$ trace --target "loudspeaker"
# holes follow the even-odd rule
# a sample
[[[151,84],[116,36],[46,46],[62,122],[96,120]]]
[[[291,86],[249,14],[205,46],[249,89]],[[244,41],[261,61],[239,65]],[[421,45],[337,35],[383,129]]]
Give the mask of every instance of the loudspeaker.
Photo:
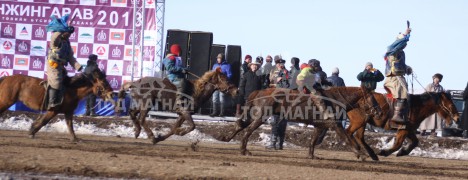
[[[217,44],[213,44],[211,47],[211,52],[210,59],[211,59],[209,68],[212,69],[213,65],[217,63],[217,56],[219,53],[223,53],[225,56],[226,58],[226,46],[224,45]]]
[[[168,29],[167,32],[166,43],[164,59],[170,52],[170,47],[174,44],[179,44],[181,48],[181,53],[180,55],[182,59],[184,66],[187,66],[187,57],[189,50],[189,45],[190,31],[187,31],[175,29]]]
[[[195,31],[191,32],[190,31],[189,48],[187,62],[188,63],[189,71],[199,77],[196,77],[192,75],[188,75],[188,79],[193,80],[197,79],[202,76],[206,72],[210,70],[210,57],[211,49],[213,38],[213,34],[210,32],[204,32]]]
[[[231,79],[232,83],[238,86],[239,86],[241,75],[241,67],[242,57],[241,46],[235,45],[228,45],[227,47],[227,51],[226,58],[228,62],[229,64],[230,62],[232,73],[232,77]]]

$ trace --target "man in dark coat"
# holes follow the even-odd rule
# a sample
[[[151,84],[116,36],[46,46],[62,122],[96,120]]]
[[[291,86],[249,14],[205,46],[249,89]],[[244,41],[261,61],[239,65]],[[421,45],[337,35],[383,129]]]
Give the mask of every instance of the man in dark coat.
[[[327,81],[331,83],[333,86],[334,87],[341,87],[345,86],[344,80],[340,77],[339,76],[339,70],[336,66],[332,71],[332,75],[331,76],[327,78]]]
[[[87,64],[84,70],[84,73],[88,75],[92,74],[92,72],[96,69],[98,69],[97,60],[98,56],[94,54],[90,54],[92,55],[89,55],[89,60],[88,58]],[[94,109],[96,102],[96,95],[92,94],[91,94],[89,95],[88,95],[86,103],[86,111],[85,115],[88,116],[96,116]]]
[[[460,122],[461,127],[460,127],[463,131],[463,138],[468,138],[468,104],[468,83],[463,93],[464,107],[463,112],[461,117]]]
[[[298,88],[298,86],[296,82],[297,77],[301,70],[300,69],[299,65],[300,59],[296,57],[293,57],[291,60],[291,65],[292,63],[291,70],[289,71],[291,79],[289,79],[290,89],[297,90]]]
[[[365,87],[370,90],[375,90],[376,88],[377,82],[383,81],[384,79],[384,77],[382,73],[377,69],[373,68],[373,64],[371,62],[367,62],[369,63],[366,63],[365,70],[357,75],[357,78],[360,82],[361,80],[361,86]]]
[[[248,97],[252,92],[256,90],[260,90],[262,87],[262,78],[255,73],[258,69],[260,64],[257,62],[251,62],[253,63],[249,63],[248,68],[249,66],[250,70],[243,74],[243,76],[240,82],[239,91],[239,92],[242,102],[241,104],[244,104]]]

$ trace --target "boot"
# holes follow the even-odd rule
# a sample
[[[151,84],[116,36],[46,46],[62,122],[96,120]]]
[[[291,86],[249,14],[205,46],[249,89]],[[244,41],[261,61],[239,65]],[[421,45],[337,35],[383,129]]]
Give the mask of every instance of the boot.
[[[48,110],[54,110],[58,108],[61,104],[60,90],[52,88],[50,88],[48,89],[49,99]]]
[[[276,145],[277,141],[277,136],[273,134],[272,133],[270,140],[270,145],[267,146],[266,149],[276,150],[277,149]]]
[[[241,109],[241,104],[236,104],[236,115],[234,115],[238,118],[240,118],[242,116]]]
[[[404,99],[397,99],[397,103],[396,101],[394,109],[394,114],[392,118],[392,121],[397,124],[406,124],[406,118],[404,116],[406,115],[404,115],[406,111],[406,100]]]
[[[468,130],[464,130],[462,134],[462,138],[467,139],[468,137]]]
[[[279,136],[278,139],[278,150],[283,150],[283,147],[284,139],[286,137],[282,136],[284,137]]]
[[[208,116],[213,117],[214,117],[218,115],[218,104],[217,103],[213,103],[213,104],[212,108],[213,106],[212,113]]]
[[[224,115],[224,104],[222,101],[220,104],[220,112],[218,116],[221,117],[225,116]]]

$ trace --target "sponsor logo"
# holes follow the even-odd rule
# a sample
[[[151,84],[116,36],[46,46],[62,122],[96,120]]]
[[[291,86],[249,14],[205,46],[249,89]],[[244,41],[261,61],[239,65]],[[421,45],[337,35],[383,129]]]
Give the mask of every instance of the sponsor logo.
[[[108,3],[108,0],[99,0],[99,3],[103,4]]]
[[[40,51],[44,50],[44,48],[40,46],[35,46],[31,49],[34,51]]]
[[[133,42],[133,34],[130,34],[129,37],[129,39],[128,39],[130,43]],[[138,39],[140,35],[138,33],[136,36],[136,42],[138,42]]]
[[[111,40],[124,40],[124,33],[122,32],[111,32]]]
[[[85,43],[83,47],[81,47],[80,52],[81,54],[86,55],[90,53],[90,50],[88,46],[87,47],[87,43],[86,45]]]
[[[117,64],[114,64],[111,70],[111,72],[116,73],[114,74],[119,74],[120,72],[120,70]]]
[[[7,25],[4,29],[4,35],[7,36],[13,36],[13,28],[9,25]]]
[[[45,34],[45,32],[43,28],[42,27],[38,27],[38,29],[36,29],[34,34],[36,38],[43,38]]]
[[[28,64],[28,58],[15,58],[15,65],[22,66],[27,66]]]
[[[124,0],[112,0],[113,3],[125,3],[128,1]]]
[[[76,35],[75,34],[77,33],[73,33],[71,34],[69,39],[76,39]]]
[[[27,52],[28,50],[28,45],[24,42],[26,41],[22,41],[18,46],[18,51],[21,52]]]
[[[133,54],[134,54],[132,49],[128,48],[127,50],[126,48],[125,55],[126,56],[133,56]],[[138,48],[137,50],[136,48],[135,56],[138,56],[139,52]]]
[[[87,39],[92,38],[92,35],[88,33],[84,33],[80,34],[81,39],[82,38],[86,38]]]
[[[9,59],[7,56],[4,56],[4,58],[2,58],[1,65],[3,67],[10,67],[11,63],[10,57]]]
[[[26,27],[23,27],[20,33],[20,35],[28,35],[28,31],[27,31]]]
[[[107,35],[102,29],[101,32],[99,32],[97,36],[98,36],[97,39],[98,37],[98,41],[106,41],[107,39]]]
[[[42,69],[43,68],[43,64],[42,61],[40,61],[37,57],[33,62],[33,68],[36,69]]]
[[[144,40],[151,41],[155,40],[154,39],[153,36],[144,36]]]
[[[12,43],[11,42],[7,40],[7,42],[6,40],[3,44],[4,49],[6,50],[10,50],[12,46]]]
[[[147,4],[151,4],[150,5],[154,3],[154,0],[147,0]]]
[[[144,57],[147,58],[151,58],[153,54],[152,55],[153,51],[151,51],[149,47],[145,47],[144,51],[143,54],[144,52]]]
[[[96,53],[100,56],[104,55],[106,52],[106,51],[105,47],[101,46],[99,46],[96,51],[98,52]]]
[[[109,83],[113,89],[118,89],[119,83],[116,79],[117,78],[113,78]]]
[[[115,47],[112,51],[112,57],[117,57],[115,58],[121,57],[122,52],[121,51],[118,47]]]
[[[7,71],[4,71],[0,72],[0,77],[9,76],[9,73]]]
[[[77,46],[71,46],[74,53],[74,55],[77,51]]]
[[[105,65],[101,62],[103,61],[99,61],[98,66],[101,71],[104,71],[105,69]]]

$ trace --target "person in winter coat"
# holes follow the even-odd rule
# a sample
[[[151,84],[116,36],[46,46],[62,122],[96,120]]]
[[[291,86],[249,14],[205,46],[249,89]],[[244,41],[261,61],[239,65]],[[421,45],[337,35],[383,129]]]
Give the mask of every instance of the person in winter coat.
[[[96,96],[95,94],[91,94],[87,96],[86,101],[86,110],[85,115],[88,116],[96,116],[95,110],[94,109],[96,102]],[[91,74],[94,70],[99,68],[97,64],[98,55],[92,54],[90,55],[89,55],[86,67],[85,66],[84,73],[87,74]]]
[[[270,71],[270,85],[271,87],[282,88],[290,88],[289,79],[290,78],[288,70],[285,68],[284,63],[285,65],[285,60],[281,59],[281,57],[277,56],[279,57],[275,60],[275,64],[276,68]]]
[[[332,71],[332,75],[331,76],[327,78],[327,81],[331,83],[333,86],[334,87],[341,87],[345,86],[344,80],[340,77],[339,76],[339,70],[336,66]]]
[[[212,100],[213,105],[212,106],[212,110],[213,108],[212,114],[209,115],[212,116],[224,116],[225,100],[225,95],[224,93],[217,90],[213,93]],[[212,71],[213,70],[214,71],[219,67],[221,68],[221,72],[227,76],[228,80],[230,80],[232,76],[231,65],[227,62],[223,53],[219,53],[217,56],[217,63],[213,65]]]
[[[252,60],[252,56],[250,55],[246,55],[244,59],[244,62],[241,67],[241,78],[243,73],[244,75],[244,73],[249,71],[250,70],[248,66],[250,62],[251,64]]]
[[[411,29],[407,28],[406,32],[398,35],[396,41],[391,44],[388,48],[385,54],[386,68],[385,74],[387,78],[386,79],[384,85],[387,91],[391,94],[396,101],[394,104],[394,115],[390,120],[397,124],[407,124],[407,113],[409,112],[409,108],[407,100],[408,96],[408,86],[405,78],[404,77],[405,74],[411,75],[412,71],[411,67],[407,66],[406,63],[405,52],[402,50],[405,48],[410,37]]]
[[[63,80],[67,74],[65,67],[69,64],[76,70],[81,71],[82,67],[79,63],[74,56],[74,53],[70,43],[69,38],[74,32],[74,27],[67,24],[67,20],[69,19],[69,13],[60,18],[54,17],[56,16],[51,16],[52,20],[46,27],[47,31],[52,33],[50,41],[50,50],[48,55],[48,59],[46,65],[46,69],[48,88],[47,92],[48,94],[48,105],[47,109],[52,110],[56,109],[60,107],[63,101],[63,97],[64,89]]]
[[[426,131],[431,131],[431,137],[435,137],[436,135],[436,130],[442,130],[442,120],[440,116],[436,113],[427,118],[423,121],[421,123],[419,127],[422,136],[426,135]],[[426,91],[429,92],[444,92],[444,88],[440,85],[441,80],[442,82],[443,75],[438,73],[432,76],[433,80],[434,81],[426,86]]]
[[[250,70],[243,74],[243,76],[240,82],[239,90],[239,94],[241,98],[242,102],[241,105],[245,104],[246,101],[251,93],[256,90],[260,90],[262,87],[262,78],[255,73],[258,69],[260,64],[257,62],[252,62],[247,66],[251,69]]]
[[[175,85],[177,90],[176,105],[177,105],[175,111],[181,113],[185,112],[190,111],[188,105],[184,105],[184,96],[187,91],[187,81],[185,77],[189,70],[183,65],[182,60],[180,56],[181,52],[181,47],[177,44],[173,44],[170,48],[170,53],[163,59],[163,63],[165,71],[166,71],[167,75],[166,75],[170,82]]]
[[[298,86],[296,82],[297,77],[300,72],[300,66],[299,68],[300,59],[296,57],[293,57],[291,60],[291,65],[292,63],[291,70],[289,71],[291,79],[289,79],[290,89],[297,90]]]
[[[462,115],[460,121],[460,127],[463,131],[462,136],[463,134],[463,138],[468,138],[468,104],[468,82],[467,85],[463,93],[464,107]]]
[[[377,86],[377,82],[380,82],[384,80],[384,77],[382,73],[377,69],[373,68],[373,64],[371,62],[367,62],[365,66],[365,70],[357,75],[357,78],[360,82],[361,80],[361,86],[365,87],[370,90],[375,90]]]

